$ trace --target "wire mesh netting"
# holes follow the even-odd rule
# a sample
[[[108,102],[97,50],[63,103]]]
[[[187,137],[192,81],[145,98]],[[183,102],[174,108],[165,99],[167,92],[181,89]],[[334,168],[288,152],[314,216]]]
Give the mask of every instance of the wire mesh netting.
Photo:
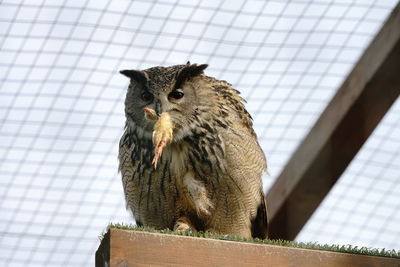
[[[157,65],[182,64],[189,60],[194,63],[209,63],[206,74],[231,82],[248,101],[247,107],[254,119],[255,128],[268,159],[270,176],[264,176],[265,190],[269,188],[296,147],[311,127],[354,64],[377,32],[397,1],[283,0],[255,1],[61,1],[30,0],[26,1],[0,1],[0,128],[0,261],[2,266],[86,266],[94,263],[94,253],[99,244],[97,237],[110,221],[133,221],[125,209],[120,177],[117,172],[117,147],[124,125],[123,102],[128,81],[117,72],[121,69],[141,69]],[[400,177],[400,104],[398,100],[298,237],[302,241],[312,241],[400,249]]]
[[[317,240],[323,243],[355,244],[373,247],[400,249],[400,229],[400,167],[399,163],[400,157],[400,101],[397,100],[376,129],[373,134],[364,145],[327,197],[311,218],[297,238],[308,241]]]

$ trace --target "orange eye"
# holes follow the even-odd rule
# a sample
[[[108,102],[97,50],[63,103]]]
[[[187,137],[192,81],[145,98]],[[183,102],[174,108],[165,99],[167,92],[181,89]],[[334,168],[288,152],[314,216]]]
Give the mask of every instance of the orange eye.
[[[171,102],[171,100],[176,100],[181,99],[184,95],[184,93],[180,91],[174,90],[176,91],[171,92],[168,96],[168,98]]]
[[[141,99],[145,102],[151,102],[154,98],[154,96],[150,93],[148,91],[144,91],[141,95]]]

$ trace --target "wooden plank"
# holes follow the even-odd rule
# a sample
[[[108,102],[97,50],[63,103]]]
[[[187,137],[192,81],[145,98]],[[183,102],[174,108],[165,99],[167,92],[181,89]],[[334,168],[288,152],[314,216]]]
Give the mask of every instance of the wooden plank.
[[[110,266],[106,264],[110,262],[110,230],[109,230],[104,237],[95,255],[95,266],[98,267],[108,267]]]
[[[270,222],[270,238],[278,238],[293,240],[315,210],[333,186],[387,111],[398,97],[400,92],[400,4],[398,4],[382,28],[358,62],[309,133],[294,153],[266,196],[269,210]]]
[[[96,253],[96,267],[108,266],[113,267],[142,266],[299,266],[400,266],[400,259],[332,252],[258,244],[181,236],[132,231],[115,229],[110,229]]]

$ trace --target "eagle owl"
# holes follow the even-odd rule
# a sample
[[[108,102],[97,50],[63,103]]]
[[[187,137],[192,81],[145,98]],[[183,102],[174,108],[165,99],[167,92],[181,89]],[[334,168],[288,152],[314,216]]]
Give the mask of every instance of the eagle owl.
[[[261,176],[266,169],[266,160],[252,126],[252,119],[244,106],[244,101],[229,83],[204,75],[206,65],[188,64],[165,67],[158,66],[143,70],[122,70],[122,74],[130,78],[130,84],[126,94],[125,105],[126,125],[119,147],[119,164],[127,206],[132,212],[137,224],[162,229],[204,231],[248,237],[267,238],[267,214]]]

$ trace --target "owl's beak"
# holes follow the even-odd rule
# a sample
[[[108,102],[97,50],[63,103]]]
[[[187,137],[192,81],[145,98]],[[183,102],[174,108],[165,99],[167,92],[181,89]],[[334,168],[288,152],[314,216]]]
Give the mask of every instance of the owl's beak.
[[[162,112],[161,103],[158,101],[156,101],[155,106],[155,112],[158,117],[159,117]]]

